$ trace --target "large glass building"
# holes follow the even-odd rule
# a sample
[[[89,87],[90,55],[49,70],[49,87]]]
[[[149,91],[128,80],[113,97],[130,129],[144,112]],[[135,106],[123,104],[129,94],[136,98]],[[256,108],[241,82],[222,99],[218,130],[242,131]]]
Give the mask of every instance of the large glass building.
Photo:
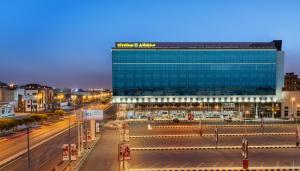
[[[284,54],[281,48],[282,43],[279,39],[271,42],[220,42],[216,43],[190,42],[117,42],[112,50],[112,58],[113,102],[119,104],[125,108],[125,116],[128,117],[166,113],[170,118],[170,113],[176,115],[175,111],[179,111],[183,117],[187,114],[192,114],[202,117],[233,115],[247,117],[257,117],[262,114],[269,117],[273,117],[280,116],[280,111],[281,90],[283,86],[283,58]],[[154,108],[158,110],[153,111]]]

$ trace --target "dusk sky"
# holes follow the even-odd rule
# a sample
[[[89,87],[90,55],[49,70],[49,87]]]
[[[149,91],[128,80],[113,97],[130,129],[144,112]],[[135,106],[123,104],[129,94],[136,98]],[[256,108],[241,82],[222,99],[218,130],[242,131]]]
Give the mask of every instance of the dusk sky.
[[[158,0],[80,0],[0,0],[0,81],[19,84],[32,83],[39,83],[57,87],[84,88],[111,87],[111,49],[116,41],[174,41],[178,42],[183,41],[201,42],[212,41],[271,41],[275,39],[283,39],[283,48],[286,54],[285,59],[285,71],[300,73],[300,0],[294,0]]]

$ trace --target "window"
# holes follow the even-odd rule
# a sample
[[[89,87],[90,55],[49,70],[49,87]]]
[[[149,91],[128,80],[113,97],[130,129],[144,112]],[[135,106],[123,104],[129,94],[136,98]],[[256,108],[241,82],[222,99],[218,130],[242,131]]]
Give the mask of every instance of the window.
[[[288,111],[284,111],[285,116],[288,116]]]

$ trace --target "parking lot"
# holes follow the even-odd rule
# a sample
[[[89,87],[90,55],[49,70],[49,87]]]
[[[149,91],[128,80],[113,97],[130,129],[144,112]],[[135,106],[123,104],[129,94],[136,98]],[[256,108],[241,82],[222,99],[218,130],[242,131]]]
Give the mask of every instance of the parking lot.
[[[241,153],[242,139],[247,139],[249,143],[249,167],[300,167],[300,148],[296,146],[296,140],[295,131],[296,127],[294,123],[268,123],[261,127],[260,123],[245,124],[237,123],[218,122],[217,124],[202,122],[203,133],[201,137],[199,131],[200,127],[198,122],[181,122],[177,123],[169,122],[129,122],[130,134],[130,147],[132,148],[131,157],[129,164],[131,169],[156,168],[207,168],[238,167],[242,168],[242,157]],[[217,145],[219,148],[215,149],[216,144],[215,131],[217,125],[219,135]],[[150,124],[152,129],[148,130],[148,124]],[[233,147],[231,149],[226,147]]]

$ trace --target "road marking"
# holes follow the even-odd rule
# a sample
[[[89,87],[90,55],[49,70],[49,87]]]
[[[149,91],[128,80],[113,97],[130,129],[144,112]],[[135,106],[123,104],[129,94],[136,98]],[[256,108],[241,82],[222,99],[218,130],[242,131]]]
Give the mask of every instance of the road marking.
[[[241,149],[241,146],[218,146],[217,148],[214,146],[203,146],[185,147],[179,146],[177,147],[131,147],[130,150],[133,151],[154,151],[171,150],[211,150],[220,149],[224,150],[235,149]],[[252,149],[271,149],[288,148],[300,148],[299,146],[287,145],[269,145],[267,146],[250,146],[247,148]]]
[[[153,126],[153,128],[160,129],[174,129],[191,128],[199,128],[199,126],[193,125],[195,126],[185,125],[186,126],[182,125],[172,126],[173,125],[168,125],[166,126]],[[223,127],[232,128],[249,127],[261,127],[261,125],[246,125],[242,124],[244,125],[203,125],[203,127]],[[284,127],[288,126],[291,127],[295,127],[295,125],[285,125],[273,124],[271,125],[264,125],[264,127]]]
[[[172,162],[164,167],[168,168],[174,164],[174,162]]]
[[[195,167],[201,167],[204,163],[202,162]]]
[[[183,134],[177,135],[179,134],[167,134],[165,135],[131,135],[130,138],[177,138],[194,137],[198,137],[201,135],[197,134]],[[271,135],[275,135],[288,136],[295,135],[295,133],[290,133],[287,132],[283,133],[251,133],[243,134],[245,133],[239,134],[219,134],[219,136],[260,136]],[[206,137],[211,136],[215,136],[215,134],[204,134],[201,136]]]
[[[186,166],[188,166],[188,164],[192,163],[189,161],[185,163],[182,165],[182,169],[183,168]]]
[[[5,167],[10,163],[11,163],[19,158],[19,157],[27,152],[27,149],[25,149],[9,157],[4,160],[0,161],[0,169],[4,168]],[[63,134],[63,133],[68,131],[68,129],[66,129],[53,135],[35,144],[30,146],[30,151],[44,143],[56,137],[61,134]],[[70,127],[72,128],[76,126],[77,125],[73,125],[73,126]]]
[[[243,171],[245,170],[241,168],[243,167],[197,167],[181,168],[177,168],[173,167],[175,168],[143,168],[133,169],[129,169],[129,171]],[[253,170],[251,171],[260,170],[273,170],[284,171],[291,170],[300,169],[299,165],[298,167],[250,167],[246,170]]]

